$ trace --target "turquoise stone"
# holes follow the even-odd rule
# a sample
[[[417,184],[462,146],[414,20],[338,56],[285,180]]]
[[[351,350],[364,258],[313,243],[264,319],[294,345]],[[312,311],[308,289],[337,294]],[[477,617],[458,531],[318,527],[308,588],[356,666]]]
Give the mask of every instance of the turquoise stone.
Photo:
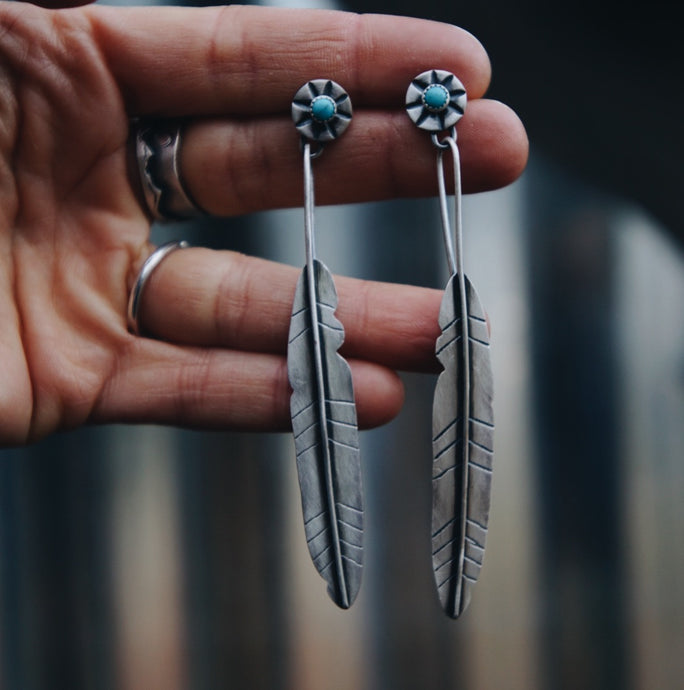
[[[334,100],[328,96],[318,96],[311,102],[311,111],[314,118],[320,122],[328,122],[336,113],[336,105]]]
[[[437,84],[429,85],[422,96],[425,104],[430,110],[437,111],[441,111],[448,105],[450,98],[449,92],[443,85]]]

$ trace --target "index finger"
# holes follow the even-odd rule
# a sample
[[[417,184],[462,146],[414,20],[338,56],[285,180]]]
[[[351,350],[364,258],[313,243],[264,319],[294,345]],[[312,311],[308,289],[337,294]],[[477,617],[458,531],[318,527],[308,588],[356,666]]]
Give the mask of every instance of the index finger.
[[[89,13],[100,47],[124,95],[130,114],[175,116],[209,114],[259,115],[275,113],[288,108],[294,92],[302,83],[317,78],[330,78],[342,84],[351,94],[356,106],[401,106],[410,78],[430,68],[446,69],[458,75],[472,99],[483,95],[490,81],[490,61],[481,44],[468,32],[455,26],[426,20],[380,15],[360,15],[346,12],[239,6],[203,8],[118,8],[98,6],[81,10]]]

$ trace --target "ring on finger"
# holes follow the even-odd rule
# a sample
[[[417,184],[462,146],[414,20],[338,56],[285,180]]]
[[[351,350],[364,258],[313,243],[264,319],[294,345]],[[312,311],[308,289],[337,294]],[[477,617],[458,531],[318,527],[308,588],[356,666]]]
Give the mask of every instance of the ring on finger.
[[[180,168],[180,154],[183,125],[178,121],[142,120],[134,123],[135,137],[135,154],[144,198],[147,209],[155,220],[164,221],[185,220],[204,215],[204,212],[191,197],[182,179]]]
[[[147,258],[139,272],[129,296],[127,311],[127,323],[129,331],[135,335],[141,335],[139,320],[139,311],[141,302],[145,287],[150,277],[155,270],[168,255],[178,249],[188,248],[189,244],[185,241],[171,241],[160,246]]]

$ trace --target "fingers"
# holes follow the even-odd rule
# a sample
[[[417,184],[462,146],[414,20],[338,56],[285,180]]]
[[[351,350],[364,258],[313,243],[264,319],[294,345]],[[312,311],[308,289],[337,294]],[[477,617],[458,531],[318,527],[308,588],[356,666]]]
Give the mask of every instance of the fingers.
[[[289,400],[290,396],[285,357],[276,355],[254,354],[217,349],[184,348],[137,337],[123,357],[118,369],[102,393],[90,419],[94,423],[116,422],[170,424],[192,428],[277,431],[290,429]],[[375,364],[351,361],[356,398],[359,426],[365,428],[382,425],[397,415],[403,402],[403,387],[395,373]]]
[[[204,210],[219,215],[233,215],[261,209],[299,205],[302,201],[302,176],[292,172],[302,170],[298,138],[290,120],[272,118],[246,121],[210,120],[189,125],[184,133],[181,161],[184,179],[191,195]],[[357,111],[344,140],[330,145],[315,166],[317,201],[321,203],[359,202],[409,196],[436,195],[435,152],[428,135],[418,130],[404,112]],[[516,179],[522,172],[527,161],[528,143],[524,128],[513,111],[497,101],[479,100],[470,103],[458,129],[465,192],[477,192],[502,187]]]
[[[288,112],[293,93],[306,81],[316,78],[331,78],[345,86],[357,107],[401,106],[410,79],[431,66],[456,72],[473,99],[481,96],[489,85],[490,65],[484,49],[472,35],[454,26],[422,20],[376,15],[358,15],[341,12],[234,6],[221,8],[190,9],[178,8],[121,8],[93,7],[88,10],[99,44],[133,115],[178,115],[223,114],[252,116]]]
[[[145,332],[171,343],[144,338],[130,338],[90,417],[92,422],[162,423],[202,428],[229,428],[239,430],[284,430],[290,426],[286,352],[292,302],[299,269],[230,252],[196,248],[169,253],[149,277],[141,297],[139,317]],[[336,314],[346,326],[347,336],[343,351],[352,369],[359,425],[363,428],[381,425],[397,415],[403,402],[403,385],[393,369],[435,370],[434,341],[438,333],[437,314],[441,295],[438,291],[340,278],[337,283],[341,302]]]
[[[170,254],[151,276],[145,290],[140,309],[140,318],[146,332],[164,340],[181,344],[210,346],[253,352],[285,354],[287,345],[290,315],[299,269],[231,252],[192,248]],[[441,295],[439,291],[413,287],[363,281],[347,278],[335,278],[340,302],[336,314],[345,327],[346,335],[342,351],[347,357],[367,360],[393,369],[431,371],[437,370],[433,344],[439,333],[437,320]]]

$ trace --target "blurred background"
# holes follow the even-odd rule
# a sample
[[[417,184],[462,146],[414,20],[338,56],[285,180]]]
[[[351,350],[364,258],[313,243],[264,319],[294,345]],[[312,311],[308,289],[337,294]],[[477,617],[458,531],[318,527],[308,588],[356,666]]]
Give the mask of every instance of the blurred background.
[[[684,685],[684,204],[684,130],[682,126],[682,47],[675,24],[657,2],[636,12],[616,3],[476,3],[470,7],[427,0],[418,3],[369,1],[345,8],[425,16],[460,24],[480,37],[493,58],[494,78],[490,95],[513,105],[529,129],[532,155],[526,174],[506,190],[467,197],[464,208],[466,267],[492,320],[497,426],[494,490],[487,557],[470,609],[456,622],[444,617],[433,589],[429,539],[432,376],[405,376],[408,400],[399,418],[389,426],[361,434],[367,514],[366,565],[361,595],[350,612],[332,605],[306,551],[291,436],[206,433],[151,427],[98,427],[54,436],[35,446],[0,452],[0,687],[7,690],[209,690],[229,688],[300,690],[676,689]],[[335,273],[443,288],[447,275],[434,198],[317,209],[318,254]],[[181,238],[302,265],[304,252],[301,208],[234,219],[154,228],[156,241]]]

